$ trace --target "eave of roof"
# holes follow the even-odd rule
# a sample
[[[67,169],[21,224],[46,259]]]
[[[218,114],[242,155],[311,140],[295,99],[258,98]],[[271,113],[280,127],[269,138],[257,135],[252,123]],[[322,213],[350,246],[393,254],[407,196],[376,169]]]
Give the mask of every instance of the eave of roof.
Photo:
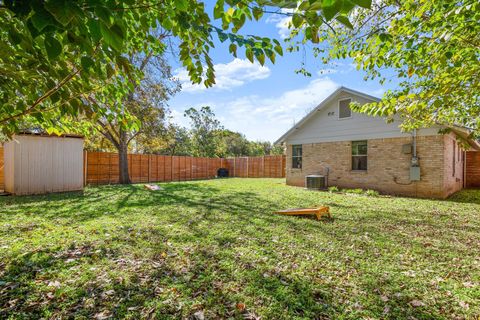
[[[476,140],[471,137],[472,131],[471,129],[464,127],[454,125],[450,126],[446,126],[459,137],[464,140],[475,150],[480,151],[480,141]]]

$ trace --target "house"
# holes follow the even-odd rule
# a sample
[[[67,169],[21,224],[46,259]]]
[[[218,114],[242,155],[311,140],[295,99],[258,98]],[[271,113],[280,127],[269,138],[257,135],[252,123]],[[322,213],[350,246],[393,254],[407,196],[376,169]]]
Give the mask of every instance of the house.
[[[469,131],[463,128],[451,127],[451,133],[439,134],[440,126],[415,130],[414,132],[401,132],[399,119],[389,123],[382,117],[376,117],[354,112],[350,109],[349,104],[354,101],[360,104],[378,101],[378,98],[348,88],[342,87],[334,92],[275,142],[285,144],[287,152],[286,179],[288,185],[305,187],[305,176],[314,174],[325,176],[327,185],[345,188],[360,188],[377,190],[382,193],[420,197],[444,198],[464,187],[464,176],[465,152],[457,142],[456,134],[467,140],[473,148],[480,149],[478,142],[468,139]]]

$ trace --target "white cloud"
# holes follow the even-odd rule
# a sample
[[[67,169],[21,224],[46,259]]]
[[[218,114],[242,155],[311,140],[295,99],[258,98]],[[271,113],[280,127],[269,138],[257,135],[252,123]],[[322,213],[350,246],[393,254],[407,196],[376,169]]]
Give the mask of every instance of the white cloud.
[[[256,80],[264,79],[269,77],[272,71],[266,66],[261,66],[258,62],[252,63],[246,59],[235,58],[233,61],[225,64],[218,64],[214,65],[215,73],[215,80],[216,84],[212,87],[218,90],[227,90],[244,85],[246,83]],[[182,83],[182,92],[196,92],[203,91],[207,89],[203,84],[192,84],[189,77],[186,69],[180,68],[175,71],[174,76]]]
[[[241,132],[246,134],[248,138],[275,141],[297,121],[297,122],[309,111],[339,87],[339,85],[327,77],[312,80],[306,87],[287,91],[279,96],[273,97],[264,97],[256,95],[247,96],[235,99],[224,104],[216,104],[216,110],[221,110],[225,119],[222,123],[228,128],[232,130]]]
[[[289,28],[292,18],[291,16],[286,16],[285,14],[293,13],[293,9],[282,8],[280,11],[280,14],[273,14],[267,18],[266,22],[269,23],[274,23],[278,30],[278,33],[282,39],[283,39],[287,38],[290,34],[290,30]]]

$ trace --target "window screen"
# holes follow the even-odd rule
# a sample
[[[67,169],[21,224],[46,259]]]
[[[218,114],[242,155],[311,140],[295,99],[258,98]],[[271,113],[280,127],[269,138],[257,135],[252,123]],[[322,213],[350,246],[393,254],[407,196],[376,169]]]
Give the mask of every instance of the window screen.
[[[296,168],[298,169],[302,168],[302,145],[293,145],[292,148],[292,168]]]
[[[343,100],[340,100],[339,103],[339,117],[340,119],[344,118],[348,118],[351,117],[352,113],[351,109],[350,108],[351,99],[347,99]]]
[[[367,141],[353,141],[352,144],[352,170],[361,170],[366,171],[367,169]]]

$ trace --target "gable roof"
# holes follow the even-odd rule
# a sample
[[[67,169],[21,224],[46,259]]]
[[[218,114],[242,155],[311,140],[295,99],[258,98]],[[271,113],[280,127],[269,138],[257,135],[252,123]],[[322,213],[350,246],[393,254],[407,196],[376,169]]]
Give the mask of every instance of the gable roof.
[[[375,101],[379,101],[381,100],[377,97],[372,96],[352,89],[341,86],[321,102],[318,106],[313,109],[297,123],[278,139],[274,144],[279,144],[284,142],[288,136],[289,136],[294,132],[304,125],[308,120],[314,116],[316,112],[322,109],[326,106],[340,94],[344,92],[350,94],[362,97],[368,100]]]

